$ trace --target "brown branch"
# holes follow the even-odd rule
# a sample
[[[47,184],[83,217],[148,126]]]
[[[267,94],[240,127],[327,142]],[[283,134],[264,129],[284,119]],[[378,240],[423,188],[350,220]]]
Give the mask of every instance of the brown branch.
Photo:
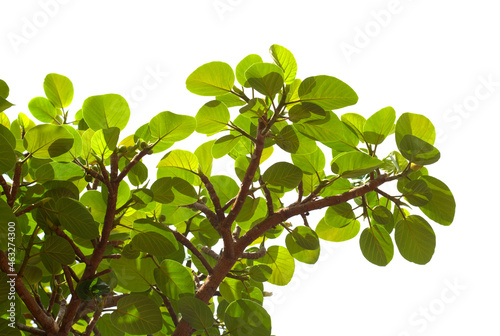
[[[262,244],[258,252],[243,252],[241,256],[241,258],[248,259],[258,259],[264,257],[267,251],[265,247]]]
[[[21,177],[22,172],[22,168],[23,162],[17,162],[15,167],[13,179],[12,177],[12,183],[10,193],[10,200],[8,201],[8,205],[12,208],[16,199],[17,193],[18,190],[20,185],[22,176]]]
[[[187,205],[182,206],[185,207],[202,212],[207,218],[213,227],[219,232],[219,227],[220,227],[217,215],[211,210],[205,204],[200,202],[198,202]]]
[[[28,332],[29,333],[33,335],[47,335],[47,333],[43,330],[37,328],[24,325],[18,322],[15,323],[17,329]]]
[[[104,259],[120,259],[122,256],[119,254],[112,254],[110,255],[105,255],[101,258]]]
[[[113,269],[109,268],[107,269],[106,269],[91,276],[90,279],[94,279],[109,273],[113,271]]]
[[[28,213],[32,211],[32,210],[40,207],[43,206],[46,201],[44,200],[43,200],[36,203],[32,204],[25,208],[21,210],[18,210],[15,214],[16,217],[18,217],[26,213]]]
[[[270,192],[262,178],[262,176],[260,176],[259,179],[259,184],[260,184],[264,195],[266,200],[266,203],[268,211],[268,216],[272,215],[274,212],[274,207],[272,197]]]
[[[150,146],[149,146],[142,150],[134,156],[131,160],[123,169],[117,177],[115,181],[119,182],[125,178],[130,170],[146,155],[150,152],[149,151],[160,141],[157,141],[156,143]]]
[[[7,203],[9,203],[11,198],[11,194],[10,193],[11,187],[6,181],[3,176],[4,175],[0,175],[0,186],[2,186],[2,188],[7,199]]]
[[[214,206],[217,217],[219,223],[221,223],[225,220],[224,211],[222,209],[219,197],[216,192],[213,185],[210,181],[208,177],[200,171],[198,174],[201,180],[204,184],[208,192]]]
[[[190,241],[183,235],[179,232],[175,230],[170,229],[167,225],[162,224],[164,227],[174,234],[174,236],[178,242],[179,242],[191,251],[200,261],[207,270],[208,273],[211,274],[213,273],[213,269],[212,267],[198,249],[194,246],[192,242]]]
[[[248,231],[238,240],[235,246],[235,250],[240,253],[255,240],[266,232],[266,231],[284,221],[294,216],[309,212],[315,210],[342,203],[365,194],[370,191],[373,191],[388,180],[388,175],[382,175],[370,181],[363,185],[352,189],[342,194],[328,197],[317,200],[311,200],[307,202],[293,205],[279,210],[271,216],[268,217]]]
[[[236,200],[237,197],[234,197],[228,201],[222,208],[222,211],[225,212],[228,208],[232,206]]]
[[[155,286],[151,287],[159,294],[162,299],[163,302],[168,311],[171,318],[174,324],[174,326],[177,326],[179,322],[178,323],[178,318],[172,305],[170,301],[167,296],[163,293]]]
[[[63,265],[62,267],[70,292],[73,295],[75,295],[75,292],[72,278],[71,274],[67,265]]]
[[[86,329],[83,335],[86,336],[90,336],[96,325],[96,324],[100,317],[102,312],[102,308],[97,308],[95,311],[91,320],[88,324]]]
[[[212,250],[208,247],[207,246],[203,246],[201,249],[202,252],[215,259],[216,260],[217,260],[221,257],[216,252]]]
[[[29,291],[24,284],[21,278],[17,277],[17,274],[10,271],[10,267],[8,263],[8,259],[4,252],[0,250],[0,268],[4,273],[8,274],[10,278],[9,282],[14,281],[15,288],[18,295],[21,300],[22,300],[37,322],[48,334],[55,334],[58,330],[57,325],[52,317],[45,314],[45,313],[37,303]]]
[[[119,158],[117,154],[118,153],[112,153],[110,156],[110,181],[113,182],[115,181],[118,175],[118,164]]]

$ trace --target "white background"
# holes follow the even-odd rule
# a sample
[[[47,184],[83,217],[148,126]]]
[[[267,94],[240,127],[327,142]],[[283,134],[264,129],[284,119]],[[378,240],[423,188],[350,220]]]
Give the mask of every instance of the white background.
[[[224,61],[234,66],[247,54],[258,53],[269,62],[268,47],[275,42],[293,51],[299,66],[298,78],[322,74],[338,77],[353,87],[360,97],[358,104],[338,112],[356,112],[367,116],[386,106],[393,106],[398,113],[411,112],[424,114],[432,120],[440,132],[435,145],[442,151],[442,160],[429,167],[430,173],[447,183],[457,199],[456,221],[449,227],[433,225],[437,235],[437,248],[432,261],[424,267],[409,263],[397,253],[389,266],[381,268],[366,262],[359,249],[358,238],[339,244],[322,244],[323,258],[314,268],[297,265],[295,278],[288,287],[273,288],[274,296],[265,303],[273,318],[273,335],[373,335],[377,336],[444,335],[499,335],[498,309],[500,279],[498,269],[500,222],[498,218],[498,141],[500,94],[500,23],[497,6],[492,0],[458,1],[403,0],[313,1],[215,0],[197,1],[73,1],[69,0],[5,1],[0,6],[0,75],[11,87],[10,101],[17,105],[6,112],[11,121],[18,112],[28,113],[27,104],[31,98],[43,95],[42,83],[46,74],[54,72],[69,76],[77,91],[70,111],[76,112],[87,96],[114,92],[127,96],[132,109],[132,118],[124,134],[128,134],[163,110],[193,115],[208,99],[195,96],[185,89],[185,78],[201,64],[215,60]],[[181,148],[194,149],[199,139],[179,143]],[[231,169],[220,163],[219,175]]]

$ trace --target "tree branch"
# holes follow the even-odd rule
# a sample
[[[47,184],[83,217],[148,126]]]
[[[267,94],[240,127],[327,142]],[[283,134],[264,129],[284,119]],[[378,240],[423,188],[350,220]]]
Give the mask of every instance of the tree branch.
[[[14,174],[12,181],[13,181],[11,186],[10,195],[10,200],[8,201],[8,205],[12,208],[16,199],[17,193],[18,190],[20,185],[21,179],[22,168],[23,162],[17,162],[15,167]]]
[[[183,206],[188,208],[202,212],[207,218],[213,227],[219,232],[220,227],[217,215],[211,210],[205,204],[198,201],[198,202],[191,204]]]
[[[77,256],[86,264],[88,264],[89,260],[87,258],[80,249],[70,237],[66,235],[66,234],[60,227],[56,226],[52,229],[57,235],[66,240],[70,244],[74,251]]]
[[[219,197],[216,192],[213,185],[209,179],[205,174],[200,171],[198,174],[201,180],[204,184],[214,205],[216,215],[219,223],[223,222],[225,217],[223,212],[222,209]]]
[[[14,325],[20,330],[25,331],[33,335],[47,335],[47,333],[43,330],[37,328],[24,325],[18,322]]]
[[[158,141],[153,144],[153,145],[149,146],[137,153],[123,169],[117,177],[115,181],[119,182],[125,178],[130,170],[146,155],[147,155],[152,148],[160,141],[158,139]]]
[[[255,240],[266,232],[266,231],[284,221],[294,216],[333,205],[339,204],[373,191],[381,185],[391,179],[386,175],[381,175],[373,180],[371,180],[362,186],[356,187],[345,193],[316,200],[310,200],[310,201],[292,205],[281,209],[265,219],[248,231],[236,242],[235,249],[236,253],[240,253]]]

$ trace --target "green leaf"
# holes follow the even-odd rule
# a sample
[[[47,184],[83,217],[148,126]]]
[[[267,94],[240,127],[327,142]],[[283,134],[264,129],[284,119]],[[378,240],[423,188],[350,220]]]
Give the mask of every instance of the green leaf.
[[[237,183],[231,178],[227,176],[221,175],[216,175],[209,178],[219,198],[221,205],[225,204],[231,199],[237,195],[240,189]]]
[[[340,228],[336,228],[331,226],[327,224],[324,218],[320,220],[314,231],[317,233],[318,237],[324,240],[334,242],[341,242],[349,240],[355,237],[359,233],[360,229],[360,223],[356,220],[352,221],[347,225]]]
[[[339,109],[348,106],[353,105],[358,102],[358,97],[351,87],[342,81],[334,77],[323,75],[317,76],[306,78],[300,85],[298,91],[300,102],[310,102],[320,106],[325,110],[329,111],[330,110]]]
[[[377,158],[373,157],[361,152],[355,151],[348,152],[344,152],[336,156],[332,161],[332,165],[331,167],[333,172],[345,178],[353,178],[361,176],[367,174],[371,172],[380,166],[383,162]]]
[[[341,228],[346,226],[350,224],[356,220],[351,204],[347,203],[342,203],[328,207],[326,211],[324,219],[325,223],[331,227],[336,228]]]
[[[179,310],[182,315],[182,318],[187,322],[194,328],[200,330],[206,330],[211,327],[214,322],[213,314],[209,307],[202,301],[194,297],[184,296],[179,299],[178,304]]]
[[[206,175],[210,177],[212,169],[213,161],[212,149],[214,142],[215,144],[215,140],[211,140],[200,145],[194,152],[194,153],[197,157],[199,162],[199,170]]]
[[[166,256],[176,251],[177,245],[174,238],[172,233],[166,231],[161,234],[157,232],[151,231],[147,231],[138,233],[133,237],[132,242],[135,248],[147,253],[157,256],[161,257]]]
[[[396,119],[396,115],[395,110],[391,107],[385,107],[377,112],[367,119],[363,129],[363,136],[366,142],[377,145],[383,142],[387,136],[391,133]]]
[[[163,323],[162,314],[157,304],[150,298],[144,295],[138,294],[132,294],[122,298],[118,301],[116,310],[111,314],[110,319],[114,326],[122,331],[132,335],[143,335],[156,333],[161,330]]]
[[[268,97],[273,97],[282,89],[284,82],[284,77],[283,70],[279,67],[271,63],[255,63],[245,72],[245,76],[250,86],[260,93]]]
[[[434,126],[428,118],[422,115],[418,114],[408,113],[403,113],[398,119],[395,130],[396,142],[399,145],[404,136],[409,134],[414,136],[433,146],[435,140],[436,134]]]
[[[193,172],[197,172],[199,167],[199,163],[198,159],[196,155],[188,151],[182,150],[176,149],[178,150],[173,150],[167,153],[160,161],[157,166],[157,168],[168,167],[175,167],[187,170]]]
[[[384,227],[380,225],[372,225],[370,228],[366,228],[362,233],[360,239],[360,247],[363,254],[367,260],[376,265],[381,266],[385,266],[392,260],[394,252],[394,246],[391,237]]]
[[[289,283],[292,279],[295,268],[295,264],[294,259],[290,254],[286,248],[281,246],[272,246],[268,248],[265,256],[259,259],[255,260],[255,264],[263,264],[269,266],[272,270],[272,274],[268,281],[272,284],[279,286],[283,286]]]
[[[364,117],[358,114],[354,113],[346,113],[341,116],[341,121],[345,124],[355,133],[356,133],[361,141],[365,142],[365,140],[363,136],[363,131],[365,126],[366,120]]]
[[[419,138],[410,134],[406,134],[397,145],[403,157],[412,162],[419,165],[428,165],[434,163],[438,161],[440,157],[440,153],[435,147]]]
[[[455,209],[456,205],[455,200],[449,188],[441,181],[436,178],[426,175],[419,177],[419,180],[424,180],[432,193],[432,199],[425,205],[420,207],[420,210],[429,218],[437,223],[444,225],[450,225],[453,221],[455,213]]]
[[[182,140],[186,138],[194,132],[196,127],[196,121],[194,117],[176,114],[171,112],[166,111],[160,113],[151,119],[149,126],[152,138],[170,142],[174,142]]]
[[[245,72],[255,63],[261,63],[263,62],[262,58],[258,55],[254,54],[250,54],[240,61],[236,67],[235,71],[236,73],[236,78],[239,83],[244,87],[250,88],[251,87],[247,80],[245,76]]]
[[[3,135],[0,135],[0,174],[3,174],[12,170],[15,166],[17,161],[17,157],[11,145]]]
[[[51,73],[46,76],[43,84],[43,88],[46,96],[52,103],[56,108],[64,108],[70,105],[73,99],[74,91],[73,85],[71,81],[66,77],[62,75]],[[44,121],[38,118],[40,121]]]
[[[310,138],[319,141],[328,146],[336,142],[341,142],[346,145],[350,146],[354,149],[359,142],[359,140],[355,134],[344,124],[340,120],[333,112],[325,112],[323,117],[310,120],[294,124],[295,129]]]
[[[288,234],[287,235],[285,240],[286,246],[291,255],[297,260],[309,264],[314,264],[319,259],[320,251],[320,247],[318,237],[316,233],[309,228],[301,226],[295,228],[293,232]],[[308,230],[300,230],[305,232],[297,232],[298,228],[304,228]]]
[[[418,264],[423,265],[429,262],[433,256],[436,244],[436,239],[435,234],[432,228],[425,219],[417,215],[412,215],[402,219],[396,224],[395,231],[395,238],[396,244],[402,256],[409,261]]]
[[[238,336],[246,336],[250,335],[255,336],[271,336],[271,318],[265,309],[259,304],[247,299],[240,299],[230,303],[226,309],[224,316],[224,321],[228,330],[230,331],[231,335]]]
[[[8,98],[10,89],[9,88],[7,84],[4,80],[0,79],[0,98],[4,98],[4,99]]]
[[[116,127],[123,131],[128,122],[130,117],[130,109],[126,100],[121,96],[117,94],[106,94],[104,95],[99,95],[90,97],[85,100],[82,107],[83,112],[83,116],[88,126],[95,131],[101,129],[105,129],[113,127]]]
[[[117,143],[119,138],[120,130],[116,127],[112,127],[107,129],[100,129],[96,131],[92,137],[91,143],[91,147],[95,154],[104,159],[108,158],[113,152],[116,148]]]
[[[159,179],[152,184],[151,189],[152,193],[153,191],[155,201],[163,204],[178,205],[185,205],[194,203],[198,200],[198,196],[195,189],[191,184],[184,180],[180,178],[174,177],[175,178],[168,177],[164,177]]]
[[[24,145],[27,151],[31,153],[35,158],[46,159],[59,156],[69,151],[72,147],[74,143],[74,139],[70,132],[69,132],[62,126],[43,124],[44,125],[39,125],[32,128],[25,134],[24,141]]]
[[[315,174],[322,171],[325,167],[325,156],[322,150],[318,149],[307,154],[291,154],[292,161],[294,165],[298,167],[302,170],[304,174]]]
[[[217,139],[212,148],[212,154],[215,159],[221,158],[227,154],[239,143],[241,138],[239,136],[235,136],[231,134],[229,134]]]
[[[81,133],[70,125],[61,125],[74,137],[74,142],[72,148],[67,152],[59,156],[52,158],[54,161],[63,162],[70,162],[82,155],[83,142]]]
[[[149,290],[151,285],[155,284],[154,273],[156,266],[154,262],[151,258],[144,258],[130,259],[123,257],[118,259],[113,259],[110,263],[110,267],[113,268],[120,286],[131,291],[139,292]]]
[[[264,282],[268,281],[272,274],[272,268],[266,265],[255,265],[250,267],[249,274],[252,279],[258,282]]]
[[[41,251],[43,253],[54,261],[61,264],[66,265],[72,264],[75,260],[75,253],[68,241],[65,240],[65,239],[55,235],[46,237],[43,245]]]
[[[294,165],[287,162],[277,162],[271,166],[266,170],[262,176],[264,181],[265,182],[271,185],[278,186],[282,186],[288,188],[294,188],[298,186],[302,179],[302,170]]]
[[[427,204],[432,198],[432,192],[424,180],[417,179],[409,182],[403,186],[404,194],[405,199],[412,205],[416,206],[421,207]]]
[[[227,63],[221,62],[210,62],[199,67],[194,72],[190,74],[186,81],[186,86],[189,91],[195,94],[203,96],[216,96],[224,94],[231,91],[235,80],[235,76],[233,70]]]
[[[214,100],[209,102],[202,106],[198,112],[195,117],[196,121],[196,132],[204,134],[211,135],[215,134],[227,128],[226,124],[230,121],[230,114],[228,109],[225,104],[216,100]]]
[[[28,104],[28,108],[31,114],[37,119],[42,122],[47,123],[51,123],[55,121],[57,115],[57,111],[55,107],[51,101],[46,98],[42,97],[37,97],[30,100]]]
[[[291,125],[285,125],[275,137],[276,143],[280,148],[290,153],[295,154],[308,154],[315,151],[318,148],[315,141],[305,136],[301,133],[296,131],[295,127]]]
[[[319,242],[317,235],[311,228],[304,226],[298,226],[289,234],[298,245],[304,249],[309,250],[316,250],[320,247]]]
[[[99,319],[97,322],[96,326],[99,331],[100,331],[101,335],[114,336],[123,336],[126,334],[125,333],[113,325],[111,321],[110,314],[103,314]]]
[[[195,285],[190,271],[184,266],[178,262],[173,260],[166,259],[160,264],[160,268],[156,268],[154,271],[154,276],[159,288],[169,299],[178,300],[181,294],[195,294]]]
[[[294,81],[297,71],[297,64],[295,58],[291,52],[287,48],[275,44],[270,47],[270,52],[273,59],[276,64],[283,70],[284,74],[285,84],[290,84]]]
[[[56,208],[58,212],[58,218],[63,228],[75,235],[85,239],[93,239],[99,236],[99,230],[91,214],[82,203],[71,198],[63,197],[58,200],[56,204]]]
[[[0,97],[0,112],[2,112],[11,107],[15,105],[11,103],[4,98]]]
[[[394,219],[391,211],[386,207],[381,205],[378,205],[373,208],[371,215],[375,223],[378,224],[383,225],[389,233],[391,232],[394,227]]]

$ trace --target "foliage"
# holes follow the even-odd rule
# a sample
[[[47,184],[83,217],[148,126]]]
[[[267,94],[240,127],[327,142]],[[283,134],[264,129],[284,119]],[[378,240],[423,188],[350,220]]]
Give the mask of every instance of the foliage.
[[[435,129],[424,115],[405,113],[397,118],[393,107],[384,107],[367,119],[357,113],[333,113],[358,102],[357,93],[343,81],[325,74],[298,80],[296,59],[285,47],[273,45],[270,51],[274,63],[265,63],[259,55],[248,55],[233,69],[223,61],[203,64],[190,75],[185,84],[191,93],[212,97],[193,117],[166,111],[160,113],[127,137],[121,133],[129,121],[130,109],[124,98],[114,93],[88,97],[74,115],[68,112],[74,95],[72,81],[59,74],[48,74],[42,86],[46,96],[33,98],[27,106],[38,125],[22,112],[14,119],[0,112],[0,183],[3,191],[0,200],[0,289],[2,314],[7,311],[8,277],[15,279],[17,295],[16,326],[22,334],[73,335],[190,335],[194,331],[195,335],[271,335],[271,319],[263,307],[265,281],[282,287],[291,281],[296,262],[315,263],[318,259],[322,241],[342,242],[358,236],[362,256],[375,265],[386,266],[394,256],[394,241],[402,257],[418,265],[430,262],[437,242],[430,222],[417,213],[411,214],[415,207],[436,224],[451,225],[456,205],[449,188],[424,167],[438,161],[441,153],[434,147]],[[212,137],[193,151],[169,148],[175,143],[190,137],[194,131]],[[235,177],[212,174],[213,161],[221,158],[234,161]],[[154,180],[142,158],[163,152]],[[0,111],[10,108],[8,84],[0,80]],[[395,139],[396,147],[391,153],[381,154],[382,143]],[[326,209],[318,223],[310,223],[309,212]],[[8,314],[3,314],[0,331],[9,330]],[[381,188],[392,181],[397,182],[390,192]],[[296,201],[284,204],[294,192]],[[299,221],[287,221],[298,215]]]

